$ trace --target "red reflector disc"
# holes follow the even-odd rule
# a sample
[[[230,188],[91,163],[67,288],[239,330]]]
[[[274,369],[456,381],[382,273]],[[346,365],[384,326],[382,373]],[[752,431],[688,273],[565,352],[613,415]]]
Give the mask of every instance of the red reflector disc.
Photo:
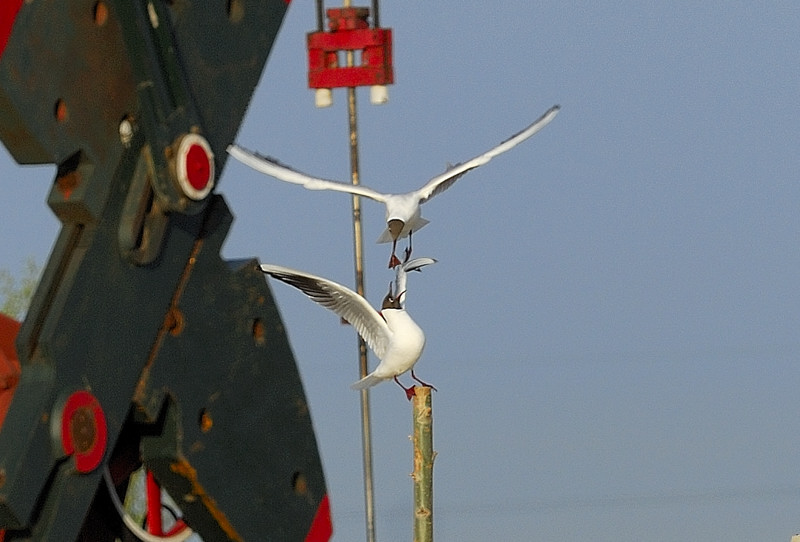
[[[186,165],[187,179],[190,185],[197,190],[201,191],[205,189],[210,179],[210,170],[211,170],[209,158],[202,146],[194,144],[190,146],[186,156]]]
[[[210,146],[204,138],[197,134],[185,134],[180,141],[176,158],[176,173],[178,183],[183,194],[195,201],[203,200],[211,191],[214,185],[214,156]]]

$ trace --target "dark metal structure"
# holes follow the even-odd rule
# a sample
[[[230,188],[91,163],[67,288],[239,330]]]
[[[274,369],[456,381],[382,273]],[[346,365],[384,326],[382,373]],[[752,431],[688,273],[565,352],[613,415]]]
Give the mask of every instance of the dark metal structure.
[[[3,0],[0,4],[0,139],[19,164],[55,163],[58,170],[47,202],[63,225],[15,345],[22,372],[0,434],[0,526],[7,540],[127,540],[132,539],[102,478],[123,492],[131,472],[142,464],[181,507],[185,523],[207,540],[328,540],[331,531],[325,483],[303,387],[272,295],[254,260],[222,261],[219,252],[233,218],[224,200],[213,189],[288,5],[283,0]]]

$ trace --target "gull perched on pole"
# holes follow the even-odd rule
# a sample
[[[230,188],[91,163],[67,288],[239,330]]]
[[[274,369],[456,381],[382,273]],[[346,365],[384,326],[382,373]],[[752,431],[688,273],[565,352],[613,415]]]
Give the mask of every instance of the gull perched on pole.
[[[381,361],[374,371],[352,385],[352,389],[363,389],[371,387],[385,380],[392,379],[403,388],[409,401],[414,394],[413,386],[407,388],[398,380],[398,376],[410,370],[413,379],[425,386],[432,387],[418,379],[412,370],[421,355],[425,344],[424,333],[407,312],[400,301],[406,291],[394,291],[390,282],[388,294],[384,297],[380,311],[375,310],[363,297],[350,289],[333,281],[304,272],[276,265],[262,264],[261,270],[272,277],[299,289],[315,302],[332,311],[351,324]],[[436,261],[429,258],[420,258],[406,263],[405,271],[417,270]]]
[[[420,205],[448,188],[463,174],[489,162],[492,158],[509,150],[535,134],[550,122],[559,111],[560,107],[556,104],[529,126],[488,151],[462,163],[451,166],[443,173],[434,177],[418,190],[400,194],[391,194],[378,192],[366,186],[313,177],[284,165],[272,158],[263,156],[236,145],[229,146],[227,150],[230,155],[256,170],[282,181],[301,185],[310,190],[333,190],[361,196],[383,203],[387,209],[385,215],[387,226],[378,239],[378,243],[392,242],[392,253],[388,267],[393,268],[401,263],[395,254],[397,240],[409,236],[409,245],[411,234],[420,229],[429,222],[420,215]]]

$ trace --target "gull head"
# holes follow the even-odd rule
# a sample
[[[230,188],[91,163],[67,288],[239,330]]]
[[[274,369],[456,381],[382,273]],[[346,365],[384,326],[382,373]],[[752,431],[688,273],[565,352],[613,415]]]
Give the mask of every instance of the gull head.
[[[402,309],[400,302],[400,298],[402,293],[395,297],[393,293],[392,283],[390,281],[389,285],[389,289],[388,293],[384,298],[382,303],[381,310],[390,309]]]

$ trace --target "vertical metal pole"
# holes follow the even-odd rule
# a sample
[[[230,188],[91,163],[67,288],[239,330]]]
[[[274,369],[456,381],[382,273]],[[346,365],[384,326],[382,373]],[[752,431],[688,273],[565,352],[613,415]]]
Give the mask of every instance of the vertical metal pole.
[[[362,438],[362,453],[364,484],[366,531],[367,542],[375,542],[376,538],[371,426],[369,390],[365,389],[360,391]],[[353,195],[352,200],[355,271],[356,291],[361,297],[365,295],[363,264],[363,245],[361,219],[360,197]],[[347,90],[348,102],[349,136],[351,171],[351,182],[355,185],[360,184],[359,173],[358,138],[356,104],[356,89],[349,86]],[[367,344],[360,336],[358,340],[359,364],[359,377],[362,378],[368,374]],[[348,51],[346,55],[346,62],[348,67],[352,67],[354,63],[354,55],[352,51]],[[343,0],[344,7],[350,7],[350,0]]]
[[[317,27],[317,31],[320,32],[324,31],[324,11],[323,0],[316,0],[316,11]]]
[[[378,0],[372,0],[372,18],[373,28],[379,28],[380,24],[379,23],[379,9]]]
[[[360,391],[361,406],[362,448],[367,539],[368,542],[375,542],[375,525],[373,472],[370,405],[368,388]],[[360,201],[359,196],[353,195],[352,200],[356,289],[358,294],[364,296],[363,248]],[[358,143],[356,123],[356,111],[355,88],[347,88],[348,96],[348,106],[350,131],[351,180],[354,185],[359,184],[358,155]],[[367,344],[360,336],[358,340],[359,364],[359,379],[368,375]]]

